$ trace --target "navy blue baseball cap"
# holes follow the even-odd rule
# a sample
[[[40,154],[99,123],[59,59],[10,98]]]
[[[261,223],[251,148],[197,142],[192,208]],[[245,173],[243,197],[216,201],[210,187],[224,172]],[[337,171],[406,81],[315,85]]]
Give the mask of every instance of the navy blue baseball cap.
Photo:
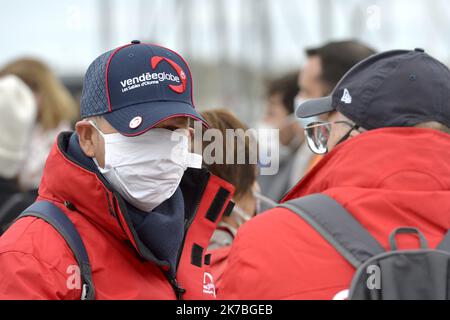
[[[177,53],[167,48],[134,40],[129,44],[107,52],[95,59],[86,72],[81,99],[81,118],[96,116],[102,115],[120,133],[127,136],[134,136],[142,134],[165,120],[176,117],[186,117],[201,121],[206,126],[206,122],[195,109],[192,96],[193,88],[191,73],[185,60]]]
[[[353,121],[359,126],[368,130],[386,127],[409,127],[425,122],[436,121],[450,127],[450,70],[443,64],[426,53],[422,49],[402,50],[389,51],[373,55],[354,66],[339,82],[330,96],[318,99],[307,100],[296,109],[296,117],[305,118],[334,111],[338,111]]]

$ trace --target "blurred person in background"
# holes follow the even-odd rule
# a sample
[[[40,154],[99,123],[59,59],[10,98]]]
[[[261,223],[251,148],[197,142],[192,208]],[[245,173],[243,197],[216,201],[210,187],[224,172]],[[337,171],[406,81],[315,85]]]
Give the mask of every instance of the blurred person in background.
[[[298,94],[296,98],[296,108],[303,101],[310,99],[318,98],[328,96],[339,81],[344,75],[348,71],[357,63],[362,60],[375,53],[373,49],[358,41],[354,40],[348,40],[346,41],[330,42],[320,47],[314,48],[306,49],[307,60],[298,76],[298,84],[302,89]]]
[[[238,229],[260,211],[259,187],[256,181],[257,175],[257,164],[250,164],[250,153],[258,151],[249,149],[257,146],[255,136],[253,145],[250,140],[253,137],[235,134],[233,139],[224,139],[227,137],[226,130],[233,130],[234,133],[238,130],[248,131],[248,127],[237,118],[234,114],[227,110],[223,109],[215,109],[202,112],[201,115],[209,123],[209,129],[215,129],[219,130],[223,137],[222,153],[225,157],[227,152],[233,151],[233,158],[235,162],[231,164],[221,163],[213,163],[206,166],[212,173],[236,186],[233,200],[235,204],[232,210],[223,216],[212,236],[208,248],[210,257],[210,270],[217,288],[220,286],[221,277],[226,266],[228,253],[231,245],[237,233]],[[238,145],[245,146],[243,151],[245,152],[245,164],[237,164],[238,154]]]
[[[0,70],[0,75],[6,75],[11,74],[18,77],[27,84],[34,94],[38,109],[37,117],[31,138],[29,153],[20,172],[19,178],[19,182],[22,189],[30,191],[36,195],[42,175],[46,159],[58,134],[63,131],[70,131],[74,122],[78,117],[79,113],[78,106],[69,92],[45,63],[35,59],[29,58],[23,58],[12,62]]]
[[[297,80],[298,76],[297,71],[283,76],[270,82],[267,87],[267,105],[262,122],[258,125],[258,129],[279,129],[279,171],[274,175],[259,175],[258,180],[261,190],[261,194],[275,201],[279,201],[284,194],[290,189],[290,178],[292,174],[293,166],[293,156],[302,144],[304,139],[303,129],[294,114],[294,99],[299,91]],[[266,140],[266,134],[259,141],[259,146],[261,149],[261,154],[268,154],[272,152],[268,148],[273,148]]]
[[[301,71],[298,75],[298,85],[301,89],[295,97],[294,108],[296,109],[300,104],[306,100],[328,96],[347,71],[360,61],[375,53],[373,49],[358,41],[354,40],[345,40],[347,41],[330,42],[320,47],[307,49],[306,52],[307,60]],[[293,167],[290,177],[289,185],[294,186],[322,157],[318,155],[313,155],[305,142],[292,159]],[[308,119],[299,119],[303,129],[309,123],[322,119],[326,120],[332,113],[319,116],[312,117]]]
[[[231,248],[219,291],[219,298],[228,299],[348,299],[356,270],[368,276],[374,273],[364,269],[366,261],[382,268],[377,274],[382,283],[382,287],[369,287],[370,279],[360,283],[375,300],[391,296],[430,299],[430,294],[448,297],[447,291],[440,285],[447,280],[448,256],[450,249],[450,122],[450,69],[420,49],[389,51],[374,55],[362,61],[348,72],[328,97],[306,101],[297,108],[296,115],[303,118],[333,113],[333,122],[322,121],[306,128],[307,140],[313,152],[326,155],[284,198],[280,206],[255,217],[241,228]],[[442,265],[421,259],[419,255],[390,262],[370,259],[397,250],[418,249],[417,235],[421,238],[421,248],[440,249],[446,256]],[[381,271],[396,271],[393,275]]]
[[[257,212],[257,199],[255,195],[258,191],[258,186],[256,182],[257,172],[257,165],[249,163],[250,145],[249,139],[238,135],[234,136],[233,140],[227,139],[226,130],[236,130],[241,129],[245,132],[249,128],[243,123],[232,113],[225,109],[215,109],[201,112],[201,115],[209,125],[209,129],[217,129],[222,133],[224,145],[221,153],[225,156],[228,151],[233,149],[235,162],[233,164],[217,163],[206,165],[209,170],[214,174],[235,186],[235,192],[232,199],[235,204],[231,214],[223,217],[212,237],[208,249],[215,249],[227,246],[231,244],[236,234],[239,227],[245,222],[251,219]],[[244,165],[236,163],[238,149],[237,145],[245,145],[246,160]]]
[[[21,166],[26,159],[32,128],[35,122],[36,112],[36,105],[34,97],[31,90],[16,76],[9,75],[0,78],[0,184],[0,235],[15,218],[22,211],[34,202],[35,198],[27,193],[22,193],[19,188],[18,181]]]
[[[327,96],[346,72],[357,63],[376,52],[364,44],[354,40],[347,41],[331,42],[319,47],[306,50],[307,60],[301,72],[287,75],[270,83],[268,87],[268,105],[262,127],[279,128],[280,148],[280,164],[279,172],[273,176],[259,176],[258,181],[261,186],[261,193],[275,201],[279,201],[322,157],[311,152],[304,138],[303,129],[308,123],[328,118],[331,114],[312,117],[308,119],[297,119],[292,112],[305,100]]]

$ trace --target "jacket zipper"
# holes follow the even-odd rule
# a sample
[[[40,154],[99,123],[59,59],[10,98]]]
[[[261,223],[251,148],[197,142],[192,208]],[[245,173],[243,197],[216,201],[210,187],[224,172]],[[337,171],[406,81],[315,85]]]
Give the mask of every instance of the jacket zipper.
[[[187,220],[185,225],[183,239],[182,244],[181,244],[177,259],[176,267],[176,271],[178,271],[178,268],[184,248],[187,233],[191,225],[197,214],[198,209],[200,204],[203,197],[204,192],[209,182],[210,178],[210,176],[208,172],[208,177],[201,187],[201,191],[202,197],[201,197],[196,201],[196,205],[193,213],[189,220]]]
[[[168,273],[161,269],[161,270],[166,277],[171,286],[174,291],[177,300],[183,300],[183,294],[187,291],[179,285],[176,279],[177,278],[172,278]]]
[[[157,264],[156,264],[165,276],[175,293],[177,300],[183,300],[183,295],[186,291],[185,289],[180,286],[179,285],[176,279],[177,278],[173,278]],[[116,206],[113,206],[114,213],[121,228],[126,235],[125,230],[119,218],[118,217],[116,210]],[[124,209],[121,206],[119,201],[117,201],[117,203],[119,207],[118,209],[122,211]]]
[[[178,271],[178,268],[184,248],[187,233],[191,225],[197,214],[198,209],[201,202],[202,196],[196,202],[194,211],[192,215],[186,222],[184,230],[183,240],[178,254],[176,266],[176,271]],[[183,300],[183,294],[187,291],[179,285],[176,279],[176,277],[172,278],[168,273],[162,270],[172,287],[175,293],[178,300]],[[208,173],[208,177],[201,187],[201,194],[203,195],[207,185],[208,185],[210,177]]]

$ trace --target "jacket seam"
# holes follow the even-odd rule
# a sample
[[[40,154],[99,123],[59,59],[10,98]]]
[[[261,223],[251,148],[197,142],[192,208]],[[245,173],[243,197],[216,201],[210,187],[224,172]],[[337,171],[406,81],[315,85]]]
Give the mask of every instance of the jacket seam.
[[[64,277],[64,273],[59,270],[49,262],[39,259],[32,253],[14,249],[6,249],[8,250],[0,251],[0,255],[10,253],[18,253],[30,255],[38,261],[46,264],[50,266],[56,270]],[[42,219],[35,217],[33,217],[33,221],[30,221],[29,225],[26,227],[18,238],[21,239],[31,226],[33,224],[37,221],[43,221]],[[55,229],[54,231],[60,236],[61,236]],[[69,249],[73,256],[73,252]],[[64,242],[66,246],[68,244]],[[76,259],[72,259],[75,261],[76,263]]]
[[[390,173],[389,175],[383,177],[376,181],[375,185],[374,183],[374,188],[379,189],[380,189],[380,185],[387,179],[399,173],[404,172],[414,172],[425,175],[434,180],[442,189],[440,190],[434,190],[437,191],[445,191],[446,189],[439,180],[436,176],[427,172],[415,169],[403,168]]]

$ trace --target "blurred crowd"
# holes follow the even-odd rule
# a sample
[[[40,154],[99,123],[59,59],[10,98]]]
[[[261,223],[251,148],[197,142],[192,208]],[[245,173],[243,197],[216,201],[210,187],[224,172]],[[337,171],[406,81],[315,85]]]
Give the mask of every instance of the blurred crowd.
[[[17,214],[29,206],[36,198],[45,163],[49,152],[58,134],[63,131],[71,130],[79,115],[79,108],[75,100],[62,83],[45,63],[31,58],[24,58],[13,61],[0,70],[2,96],[0,97],[2,126],[1,125],[3,143],[0,150],[2,164],[1,169],[0,189],[1,215],[2,227],[13,220]]]

